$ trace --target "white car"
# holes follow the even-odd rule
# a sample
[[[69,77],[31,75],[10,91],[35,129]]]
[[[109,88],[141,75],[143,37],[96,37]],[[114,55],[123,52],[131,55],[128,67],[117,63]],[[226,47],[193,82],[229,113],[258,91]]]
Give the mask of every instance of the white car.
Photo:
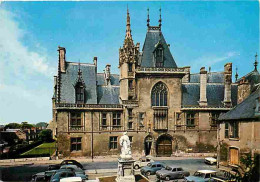
[[[82,177],[66,177],[68,178],[64,178],[60,179],[60,182],[82,182],[84,181],[80,178]]]
[[[134,168],[137,169],[142,168],[140,167],[148,166],[146,165],[152,162],[154,162],[154,161],[151,157],[147,156],[146,157],[142,157],[138,160],[134,162]]]
[[[214,157],[208,157],[204,159],[204,161],[207,165],[208,164],[212,165],[217,163],[217,159]]]

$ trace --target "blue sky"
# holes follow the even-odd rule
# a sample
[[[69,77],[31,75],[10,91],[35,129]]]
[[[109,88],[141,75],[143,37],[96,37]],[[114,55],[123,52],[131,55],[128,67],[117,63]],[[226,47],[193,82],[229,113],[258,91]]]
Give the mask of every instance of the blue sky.
[[[149,2],[66,2],[1,2],[0,7],[0,107],[0,124],[27,121],[32,123],[47,122],[52,119],[51,99],[53,92],[53,77],[57,71],[57,49],[58,45],[66,47],[67,51],[67,60],[77,62],[92,62],[94,56],[98,56],[98,71],[102,72],[106,64],[112,64],[112,73],[119,73],[118,66],[118,48],[122,46],[125,33],[126,15],[126,9],[127,3],[130,11],[132,35],[135,43],[140,42],[142,47],[147,29],[146,25],[147,7],[150,8],[150,25],[157,25],[160,5],[162,9],[162,30],[166,41],[170,44],[171,51],[178,66],[191,66],[192,73],[199,72],[200,67],[204,66],[208,69],[209,65],[213,71],[223,71],[223,65],[228,62],[232,62],[234,72],[237,65],[240,77],[253,70],[254,54],[259,51],[259,2],[255,1],[246,2],[242,1],[236,2],[228,1],[199,1]]]

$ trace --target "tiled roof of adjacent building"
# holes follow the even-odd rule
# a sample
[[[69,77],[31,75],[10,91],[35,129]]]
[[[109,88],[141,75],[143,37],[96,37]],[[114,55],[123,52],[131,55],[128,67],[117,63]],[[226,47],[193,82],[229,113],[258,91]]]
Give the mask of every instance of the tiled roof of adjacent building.
[[[246,75],[237,80],[236,83],[238,83],[245,78],[246,81],[247,79],[252,86],[255,84],[256,84],[260,82],[260,75],[258,71],[256,70],[254,70],[252,71]]]
[[[184,83],[186,84],[182,84],[182,106],[185,107],[194,107],[199,106],[200,92],[200,84],[198,83]],[[207,98],[208,106],[211,107],[223,107],[224,93],[224,85],[220,84],[207,84],[207,89],[206,87],[207,93]],[[234,107],[237,103],[237,85],[232,85],[231,88],[231,94],[232,104]]]
[[[153,58],[153,52],[158,42],[161,41],[162,44],[164,49],[164,67],[175,68],[177,68],[177,66],[175,62],[167,44],[161,31],[159,30],[149,30],[146,35],[146,36],[140,60],[141,67],[155,67],[155,61]]]
[[[259,102],[259,98],[260,94],[259,95],[260,90],[259,88],[249,96],[243,101],[234,108],[228,112],[224,114],[222,114],[219,118],[219,120],[235,120],[246,119],[250,119],[255,118],[256,103]]]
[[[207,74],[207,82],[210,83],[224,83],[224,73],[222,72],[210,72],[208,73]],[[193,83],[200,83],[200,74],[198,73],[194,73],[196,74],[190,74],[190,82]]]

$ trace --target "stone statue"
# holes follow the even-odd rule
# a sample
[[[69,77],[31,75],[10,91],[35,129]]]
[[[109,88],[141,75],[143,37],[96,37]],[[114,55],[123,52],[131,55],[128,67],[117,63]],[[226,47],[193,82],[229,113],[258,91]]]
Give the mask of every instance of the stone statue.
[[[121,147],[121,152],[120,157],[123,159],[132,159],[132,157],[130,143],[129,137],[127,136],[127,132],[124,132],[123,136],[121,137],[119,142]]]

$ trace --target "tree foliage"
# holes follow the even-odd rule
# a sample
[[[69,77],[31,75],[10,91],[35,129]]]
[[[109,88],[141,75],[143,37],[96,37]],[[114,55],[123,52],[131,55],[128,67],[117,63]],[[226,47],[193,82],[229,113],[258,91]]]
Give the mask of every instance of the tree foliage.
[[[49,129],[44,129],[40,132],[39,137],[39,139],[45,142],[49,142],[53,141],[52,136],[52,131]]]
[[[21,128],[21,124],[17,123],[10,123],[6,125],[5,124],[5,129],[20,129]]]
[[[45,122],[40,122],[35,125],[37,127],[47,127],[48,124]]]
[[[246,154],[242,155],[240,159],[241,163],[245,166],[245,173],[242,179],[243,182],[256,181],[258,181],[259,169],[256,168],[260,167],[256,165],[259,165],[259,155],[257,155],[254,157],[251,156],[251,153]]]

